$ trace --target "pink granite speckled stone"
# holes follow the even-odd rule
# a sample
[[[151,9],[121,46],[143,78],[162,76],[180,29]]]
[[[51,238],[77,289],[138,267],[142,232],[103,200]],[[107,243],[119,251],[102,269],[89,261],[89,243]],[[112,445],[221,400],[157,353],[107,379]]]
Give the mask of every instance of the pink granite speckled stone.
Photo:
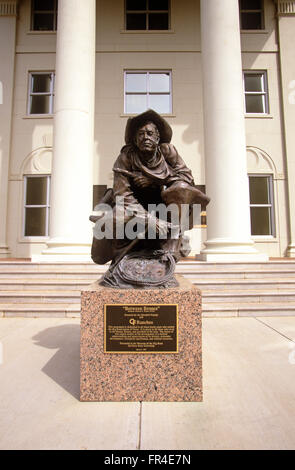
[[[178,275],[179,288],[155,289],[114,289],[101,286],[96,282],[83,290],[81,303],[80,401],[202,401],[202,370],[201,327],[201,292],[188,281]],[[133,353],[121,354],[104,352],[104,304],[178,304],[178,352],[174,354],[155,353],[151,354]]]

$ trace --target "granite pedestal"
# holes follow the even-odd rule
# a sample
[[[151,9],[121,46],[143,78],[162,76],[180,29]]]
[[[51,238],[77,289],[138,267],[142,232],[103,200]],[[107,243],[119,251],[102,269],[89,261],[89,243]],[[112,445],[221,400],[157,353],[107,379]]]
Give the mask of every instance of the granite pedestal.
[[[180,287],[163,289],[116,289],[100,286],[97,281],[82,291],[81,301],[80,401],[202,401],[202,360],[201,337],[201,292],[188,281],[180,276],[176,276]],[[171,353],[116,353],[105,352],[105,328],[104,314],[105,306],[114,304],[143,305],[161,305],[165,304],[178,306],[178,319],[177,352]]]

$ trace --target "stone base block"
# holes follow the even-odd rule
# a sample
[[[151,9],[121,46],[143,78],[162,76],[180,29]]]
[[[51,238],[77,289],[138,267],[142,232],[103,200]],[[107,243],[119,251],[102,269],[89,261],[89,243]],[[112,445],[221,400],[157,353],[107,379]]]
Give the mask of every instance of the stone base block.
[[[179,287],[163,289],[116,289],[100,286],[97,281],[82,291],[81,308],[81,326],[80,401],[202,401],[202,360],[201,337],[201,292],[188,281],[177,275]],[[153,304],[178,304],[178,345],[177,352],[171,353],[116,353],[104,352],[104,306],[112,304],[130,304],[134,305]]]

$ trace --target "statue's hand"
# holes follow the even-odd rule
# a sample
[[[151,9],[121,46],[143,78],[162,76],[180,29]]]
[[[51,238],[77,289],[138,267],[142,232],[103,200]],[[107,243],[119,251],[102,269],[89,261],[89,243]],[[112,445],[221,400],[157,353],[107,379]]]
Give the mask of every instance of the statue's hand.
[[[134,177],[134,183],[138,186],[142,188],[144,188],[148,187],[153,186],[153,183],[150,178],[147,177],[143,175],[139,175]]]
[[[162,237],[166,238],[168,233],[171,229],[178,229],[179,227],[174,225],[171,223],[161,219],[157,218],[153,215],[152,214],[148,214],[149,221],[150,227],[151,228],[153,227],[157,234]]]

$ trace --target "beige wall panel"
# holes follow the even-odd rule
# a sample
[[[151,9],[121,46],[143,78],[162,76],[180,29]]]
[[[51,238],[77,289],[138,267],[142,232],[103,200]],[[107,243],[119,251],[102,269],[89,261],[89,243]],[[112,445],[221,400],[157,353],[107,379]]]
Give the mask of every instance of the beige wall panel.
[[[265,29],[260,31],[242,31],[241,36],[241,47],[242,51],[251,51],[256,52],[258,51],[263,52],[278,51],[277,39],[276,34],[276,8],[273,0],[264,0],[264,23]]]
[[[55,52],[56,44],[56,32],[40,31],[36,32],[31,30],[31,0],[22,0],[19,4],[19,12],[17,24],[17,35],[16,44],[17,52],[23,53],[28,52]]]
[[[177,149],[193,172],[197,184],[204,184],[204,170],[201,156],[203,152],[203,136],[202,99],[200,54],[192,53],[181,54],[177,53],[121,53],[97,54],[96,69],[95,143],[96,153],[94,167],[95,174],[94,179],[95,184],[111,184],[111,172],[113,164],[124,142],[124,132],[128,116],[124,114],[124,70],[172,70],[173,110],[171,115],[167,115],[167,119],[173,128],[173,142]]]
[[[255,147],[266,153],[272,161],[274,166],[274,195],[275,215],[276,237],[267,239],[261,238],[255,238],[257,244],[259,244],[259,250],[267,253],[271,256],[284,256],[287,247],[288,231],[286,197],[287,199],[286,173],[284,155],[284,149],[282,137],[282,131],[281,98],[280,93],[278,55],[275,53],[243,53],[242,57],[244,70],[252,70],[267,71],[269,96],[269,108],[270,114],[266,116],[257,117],[246,115],[246,143],[248,147]],[[264,170],[257,168],[258,173]],[[254,169],[249,170],[253,173]]]
[[[200,44],[199,1],[191,0],[170,0],[171,4],[171,31],[158,32],[142,32],[138,34],[134,32],[125,31],[124,26],[125,21],[124,14],[124,0],[98,0],[97,5],[97,46],[98,50],[145,50],[200,50]]]
[[[38,148],[52,146],[53,118],[43,116],[39,118],[33,117],[27,115],[29,80],[29,71],[53,71],[55,68],[55,54],[18,54],[16,57],[15,90],[13,116],[13,135],[11,155],[10,175],[18,175],[21,167],[24,160],[30,153]]]

